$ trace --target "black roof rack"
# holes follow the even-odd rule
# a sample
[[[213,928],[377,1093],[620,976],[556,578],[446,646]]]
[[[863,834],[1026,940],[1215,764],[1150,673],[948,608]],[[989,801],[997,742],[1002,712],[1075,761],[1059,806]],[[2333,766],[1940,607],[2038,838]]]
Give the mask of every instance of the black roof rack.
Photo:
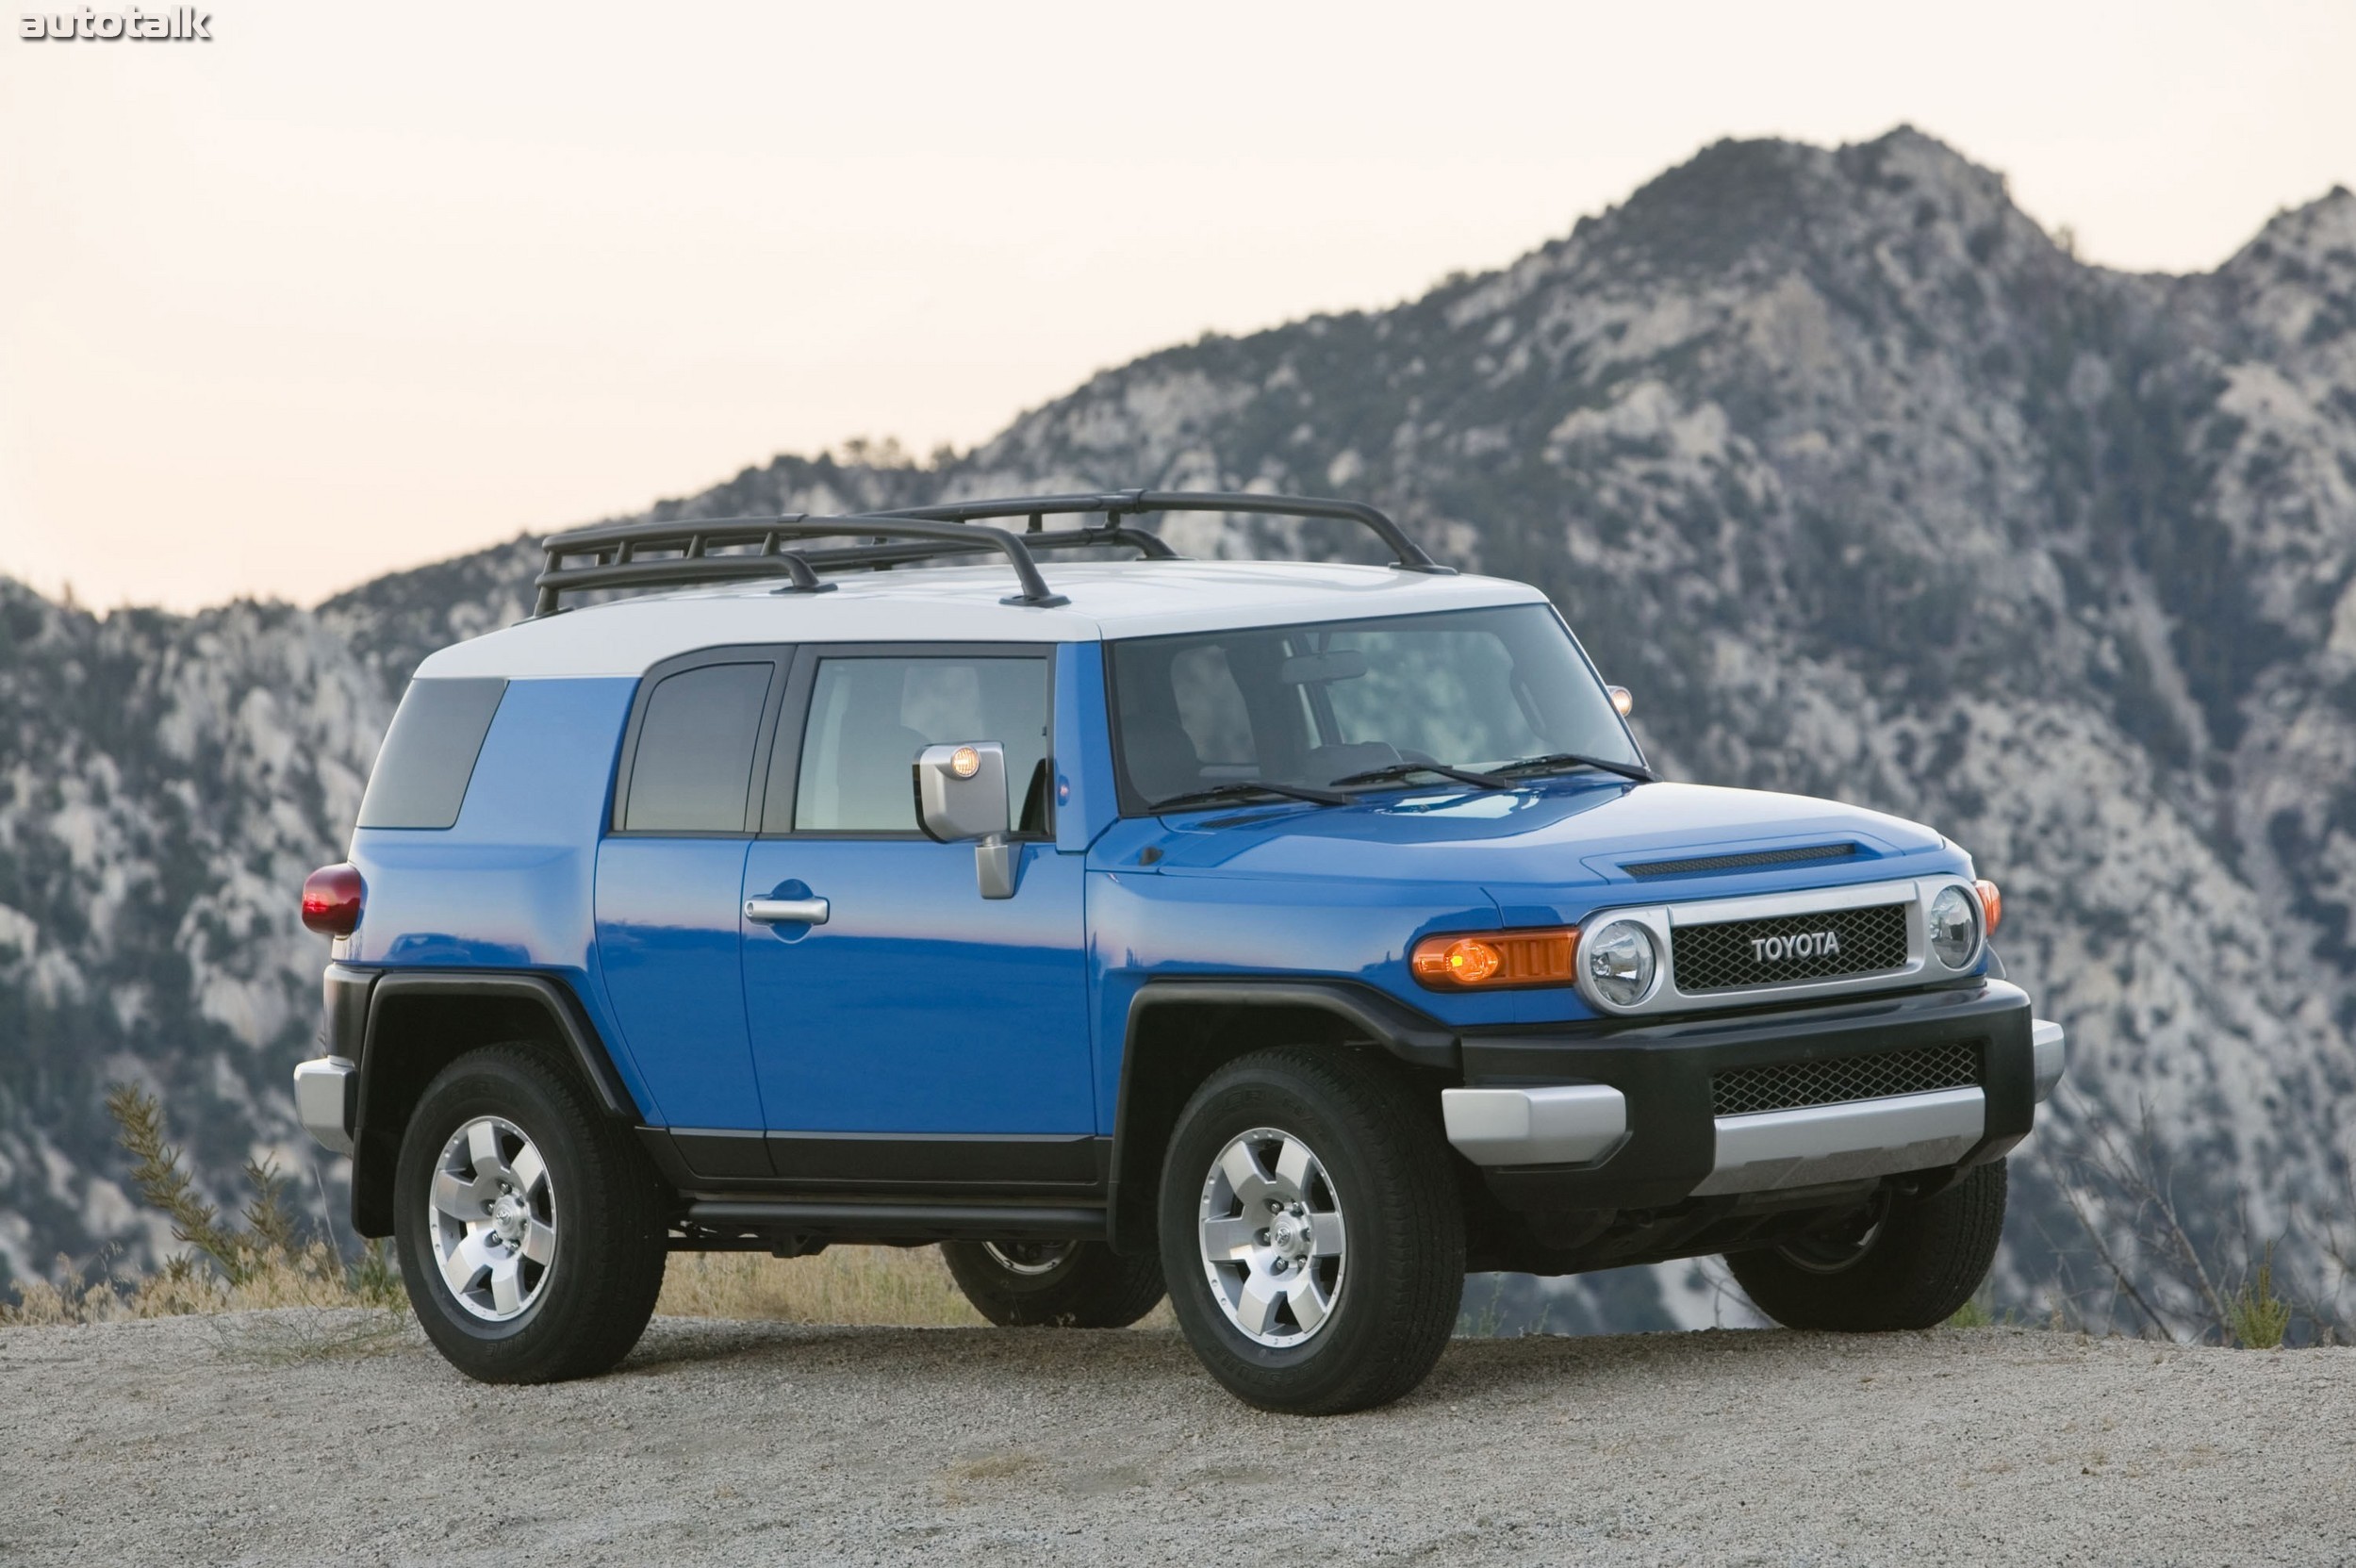
[[[835,586],[819,580],[821,571],[889,567],[946,555],[1001,553],[1014,570],[1023,589],[1002,602],[1045,608],[1069,602],[1047,588],[1033,553],[1042,549],[1128,547],[1153,560],[1177,556],[1158,535],[1123,525],[1123,517],[1171,511],[1210,511],[1356,520],[1368,526],[1393,552],[1396,569],[1447,575],[1453,569],[1436,563],[1381,510],[1352,501],[1233,493],[1134,490],[989,499],[865,514],[681,520],[601,525],[556,534],[544,539],[545,568],[536,579],[535,618],[556,612],[561,593],[615,588],[673,586],[777,577],[791,579],[784,591],[824,592]],[[1046,517],[1103,513],[1102,526],[1046,530]],[[871,542],[816,550],[784,548],[791,541],[839,536]],[[1029,528],[1021,534],[981,525],[983,520],[1028,517]]]

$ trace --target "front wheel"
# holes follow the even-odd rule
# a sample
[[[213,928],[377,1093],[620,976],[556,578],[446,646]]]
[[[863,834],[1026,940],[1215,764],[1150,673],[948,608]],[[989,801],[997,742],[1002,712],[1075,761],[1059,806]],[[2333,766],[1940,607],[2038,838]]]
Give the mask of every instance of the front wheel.
[[[1154,1253],[1121,1255],[1101,1243],[1068,1242],[942,1243],[941,1251],[963,1294],[982,1316],[999,1327],[1124,1328],[1149,1312],[1164,1294],[1161,1257]]]
[[[1757,1309],[1790,1329],[1854,1332],[1927,1329],[1943,1322],[1968,1302],[1994,1263],[2008,1195],[2006,1164],[1999,1161],[1975,1167],[1957,1184],[1925,1200],[1889,1199],[1826,1232],[1770,1247],[1725,1255],[1727,1266]]]
[[[1284,1048],[1245,1056],[1212,1074],[1181,1113],[1165,1155],[1158,1209],[1163,1269],[1180,1328],[1208,1370],[1242,1400],[1264,1410],[1301,1414],[1336,1413],[1381,1405],[1415,1388],[1438,1360],[1454,1328],[1464,1281],[1464,1235],[1453,1168],[1435,1119],[1419,1108],[1412,1090],[1388,1065],[1328,1050]]]
[[[449,1361],[470,1378],[496,1383],[537,1383],[592,1375],[610,1369],[635,1345],[651,1315],[666,1272],[666,1227],[655,1177],[624,1129],[598,1110],[569,1074],[527,1046],[496,1046],[470,1052],[450,1065],[427,1086],[404,1131],[395,1171],[395,1232],[404,1285],[421,1327]]]

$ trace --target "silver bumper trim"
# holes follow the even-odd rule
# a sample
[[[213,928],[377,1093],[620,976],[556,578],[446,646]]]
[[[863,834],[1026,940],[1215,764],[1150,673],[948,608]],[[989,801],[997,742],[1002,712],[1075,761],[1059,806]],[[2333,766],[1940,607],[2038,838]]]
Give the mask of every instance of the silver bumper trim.
[[[1694,1190],[1696,1196],[1763,1191],[1895,1174],[1954,1164],[1981,1140],[1986,1124],[1984,1091],[1973,1087],[1715,1119],[1716,1153],[1713,1172]]]
[[[344,1058],[332,1056],[305,1061],[295,1066],[293,1077],[295,1101],[300,1120],[316,1141],[333,1152],[349,1155],[354,1151],[348,1117],[349,1098],[356,1065]]]
[[[2063,1026],[2051,1020],[2034,1019],[2032,1029],[2034,1058],[2035,1099],[2041,1102],[2048,1098],[2064,1075],[2067,1065],[2066,1034]]]
[[[1600,1083],[1529,1088],[1450,1088],[1442,1091],[1443,1120],[1449,1142],[1479,1166],[1590,1164],[1608,1153],[1627,1137],[1626,1103],[1620,1090]]]

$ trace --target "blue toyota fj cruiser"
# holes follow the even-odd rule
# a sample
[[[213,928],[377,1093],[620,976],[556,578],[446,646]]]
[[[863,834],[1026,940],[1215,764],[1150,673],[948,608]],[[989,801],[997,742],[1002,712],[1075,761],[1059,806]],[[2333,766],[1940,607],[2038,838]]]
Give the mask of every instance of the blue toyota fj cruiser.
[[[332,937],[321,1056],[295,1071],[301,1117],[323,1145],[351,1154],[355,1229],[393,1237],[419,1320],[457,1368],[487,1381],[552,1380],[610,1368],[642,1333],[672,1250],[938,1244],[972,1304],[999,1325],[1124,1326],[1167,1295],[1211,1375],[1255,1406],[1312,1413],[1370,1407],[1416,1386],[1452,1332],[1467,1269],[1558,1274],[1720,1252],[1760,1309],[1789,1326],[1862,1331],[1935,1325],[1965,1302],[1991,1263],[2005,1201],[2005,1159],[2062,1071],[2063,1041],[1994,963],[1997,895],[1960,849],[1917,824],[1821,800],[1657,782],[1623,719],[1628,709],[1538,589],[1439,568],[1380,511],[1343,501],[1133,491],[983,502],[885,515],[680,521],[585,529],[550,538],[534,619],[427,658],[397,710],[343,863],[309,879],[304,918]],[[1392,566],[1182,560],[1136,519],[1184,510],[1345,520],[1372,529]]]

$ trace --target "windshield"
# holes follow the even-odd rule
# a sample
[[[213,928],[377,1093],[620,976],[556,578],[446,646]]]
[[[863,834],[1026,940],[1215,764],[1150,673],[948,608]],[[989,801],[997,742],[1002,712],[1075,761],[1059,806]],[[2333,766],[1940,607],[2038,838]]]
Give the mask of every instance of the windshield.
[[[1634,767],[1641,759],[1602,685],[1550,606],[1527,604],[1408,617],[1268,627],[1118,641],[1110,647],[1124,810],[1142,812],[1153,803],[1227,784],[1266,784],[1322,789],[1354,776],[1412,761],[1482,771],[1524,759],[1573,753]]]

